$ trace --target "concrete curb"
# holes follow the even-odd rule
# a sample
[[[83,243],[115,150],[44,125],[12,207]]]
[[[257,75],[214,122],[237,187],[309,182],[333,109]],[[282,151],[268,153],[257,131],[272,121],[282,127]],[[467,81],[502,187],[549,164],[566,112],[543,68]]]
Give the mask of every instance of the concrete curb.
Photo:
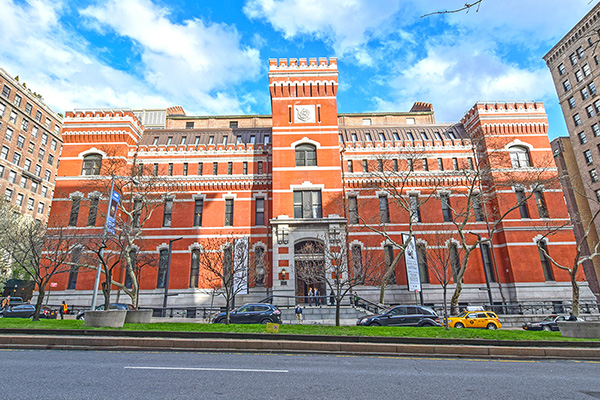
[[[444,357],[506,359],[560,359],[600,361],[600,348],[580,347],[561,348],[557,347],[473,345],[413,344],[320,341],[247,339],[205,338],[126,337],[116,336],[61,335],[0,334],[0,349],[36,349],[81,350],[140,351],[224,351],[247,352],[333,354],[356,355]]]

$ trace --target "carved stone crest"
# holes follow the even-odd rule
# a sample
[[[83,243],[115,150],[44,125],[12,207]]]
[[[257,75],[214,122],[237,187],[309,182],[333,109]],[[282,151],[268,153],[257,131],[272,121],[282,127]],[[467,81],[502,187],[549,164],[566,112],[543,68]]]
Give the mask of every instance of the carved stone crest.
[[[294,105],[294,123],[315,123],[315,105]]]

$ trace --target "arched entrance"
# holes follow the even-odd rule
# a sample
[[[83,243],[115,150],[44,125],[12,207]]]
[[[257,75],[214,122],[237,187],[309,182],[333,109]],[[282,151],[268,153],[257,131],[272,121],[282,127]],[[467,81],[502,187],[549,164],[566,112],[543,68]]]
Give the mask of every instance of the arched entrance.
[[[323,243],[319,241],[310,239],[297,242],[294,246],[294,262],[296,274],[296,294],[299,298],[299,302],[307,304],[313,299],[309,299],[309,292],[310,288],[318,290],[320,296],[319,300],[323,305],[327,305],[327,292],[325,268],[325,260]]]

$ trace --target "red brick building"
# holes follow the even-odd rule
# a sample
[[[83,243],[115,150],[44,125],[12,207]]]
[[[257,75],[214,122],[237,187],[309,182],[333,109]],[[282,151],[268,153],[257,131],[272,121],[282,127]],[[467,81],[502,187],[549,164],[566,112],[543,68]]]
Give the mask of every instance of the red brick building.
[[[505,184],[508,179],[540,171],[556,177],[547,135],[547,117],[542,103],[516,102],[475,104],[459,123],[436,124],[432,104],[416,103],[409,112],[346,114],[337,110],[338,71],[336,58],[270,60],[269,83],[273,115],[229,116],[187,116],[181,107],[168,108],[163,127],[155,122],[153,129],[146,129],[132,110],[78,110],[66,113],[62,134],[64,146],[52,211],[54,217],[72,221],[83,234],[101,234],[104,222],[99,216],[90,224],[89,203],[106,207],[106,194],[90,191],[88,183],[104,171],[107,160],[117,159],[131,166],[149,166],[169,184],[168,200],[143,228],[143,245],[137,251],[157,257],[166,251],[170,239],[184,238],[173,243],[169,292],[179,294],[169,299],[169,305],[209,305],[211,289],[199,276],[193,255],[207,239],[223,236],[248,237],[250,253],[261,257],[266,276],[237,301],[258,300],[267,295],[306,296],[307,286],[295,273],[296,246],[307,240],[327,241],[336,233],[348,230],[348,247],[391,261],[399,250],[392,245],[411,225],[423,256],[432,248],[431,237],[455,234],[451,213],[464,203],[465,171],[475,169],[481,160],[495,160],[486,177],[485,189],[491,194],[485,210],[468,222],[465,231],[486,238],[494,215],[507,211],[520,195],[531,195],[527,202],[507,213],[481,255],[480,246],[470,255],[461,302],[514,302],[570,299],[569,275],[551,266],[538,252],[537,243],[547,223],[570,223],[560,187],[548,186],[533,196],[529,186]],[[81,269],[77,274],[56,276],[58,287],[50,294],[77,304],[88,304],[95,272]],[[140,281],[142,306],[162,305],[165,269],[163,265],[143,271]],[[399,208],[391,193],[400,188],[381,185],[381,175],[388,170],[402,177],[402,196],[429,199],[416,204],[418,218]],[[574,252],[572,229],[567,225],[545,241],[549,252],[560,262],[567,262]],[[414,302],[414,294],[408,291],[404,262],[399,262],[386,293],[386,303]],[[428,303],[441,303],[441,288],[422,260],[423,300]],[[379,291],[371,286],[360,286],[357,292],[376,301]],[[594,297],[584,283],[582,289],[584,301]]]

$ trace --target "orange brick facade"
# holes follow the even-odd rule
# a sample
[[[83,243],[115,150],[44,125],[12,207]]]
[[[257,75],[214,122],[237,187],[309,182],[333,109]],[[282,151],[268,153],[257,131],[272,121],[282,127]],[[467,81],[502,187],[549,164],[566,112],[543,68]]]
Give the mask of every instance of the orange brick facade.
[[[163,226],[164,206],[159,207],[144,228],[140,251],[158,257],[172,239],[183,237],[173,244],[169,292],[179,294],[168,301],[170,305],[188,306],[209,305],[211,288],[201,279],[191,287],[192,252],[212,237],[249,237],[251,254],[262,248],[266,273],[264,285],[253,285],[240,301],[259,300],[269,294],[292,296],[306,294],[307,286],[295,275],[294,245],[305,240],[323,240],[335,232],[348,230],[348,243],[383,259],[387,240],[380,234],[348,219],[347,203],[351,198],[362,221],[383,230],[397,241],[407,227],[409,215],[389,199],[389,221],[382,223],[380,210],[382,191],[374,188],[378,167],[410,172],[403,195],[431,196],[420,208],[421,221],[413,223],[416,241],[424,245],[435,232],[453,232],[452,222],[445,222],[439,196],[447,194],[450,203],[458,207],[462,201],[460,171],[472,167],[474,159],[488,153],[499,154],[497,164],[491,166],[490,183],[522,172],[512,166],[509,150],[514,145],[527,150],[533,167],[545,168],[555,175],[547,132],[547,119],[542,103],[476,103],[458,124],[437,124],[430,103],[416,103],[411,112],[340,114],[337,108],[338,72],[336,58],[269,60],[269,82],[272,116],[225,116],[205,117],[187,116],[181,107],[169,108],[163,129],[145,129],[131,110],[95,110],[67,112],[63,124],[63,149],[51,217],[68,221],[74,198],[81,202],[76,224],[83,234],[101,234],[105,219],[99,217],[93,226],[87,226],[90,199],[101,194],[100,209],[106,206],[106,193],[94,193],[89,183],[98,177],[82,176],[84,157],[91,155],[102,155],[103,168],[109,159],[121,160],[125,164],[155,168],[169,185],[169,198],[173,200],[171,226]],[[560,187],[547,187],[542,195],[549,214],[540,216],[533,197],[526,206],[530,214],[524,219],[517,208],[505,218],[493,239],[491,251],[495,278],[489,282],[494,301],[568,300],[570,296],[569,276],[554,267],[551,280],[544,274],[535,240],[548,221],[569,221]],[[71,303],[88,304],[95,272],[80,270],[70,290],[67,274],[55,277],[58,286],[50,296],[71,299]],[[487,301],[486,280],[480,252],[477,248],[470,258],[461,302]],[[157,287],[159,268],[147,268],[141,273],[141,306],[161,305],[164,289]],[[573,231],[565,228],[548,239],[548,251],[563,263],[574,255]],[[414,302],[414,293],[408,292],[404,262],[396,267],[394,282],[385,293],[387,303]],[[440,304],[442,291],[431,274],[423,285],[424,303]],[[515,189],[494,192],[489,206],[501,210],[515,198]],[[487,238],[486,222],[472,220],[468,230]],[[356,290],[365,297],[377,298],[378,288],[363,285]],[[201,226],[193,226],[197,202],[202,201]],[[584,300],[593,296],[583,285]]]

